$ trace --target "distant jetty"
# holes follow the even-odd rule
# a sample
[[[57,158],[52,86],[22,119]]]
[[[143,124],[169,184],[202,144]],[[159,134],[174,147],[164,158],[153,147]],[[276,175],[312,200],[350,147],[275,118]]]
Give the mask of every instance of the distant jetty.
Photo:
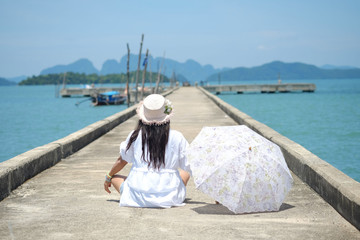
[[[118,92],[123,95],[126,95],[126,88],[116,87],[92,87],[88,88],[62,88],[60,91],[60,96],[64,98],[75,97],[94,97],[98,95],[99,94],[101,94],[109,92]],[[138,95],[137,98],[140,99],[147,96],[152,93],[156,91],[154,87],[145,87],[143,92],[140,87],[137,92],[137,94],[135,89],[131,89],[130,94],[131,103],[132,102],[134,102],[136,98],[136,94]],[[162,92],[175,88],[172,86],[167,88],[163,87],[158,87],[158,88],[157,92],[160,93],[164,93]]]
[[[83,96],[88,97],[98,93],[103,93],[113,91],[124,92],[125,90],[125,88],[113,87],[95,87],[93,88],[64,88],[60,90],[60,93],[61,97]]]
[[[285,84],[259,84],[237,85],[219,85],[203,86],[203,88],[210,92],[212,92],[218,94],[226,92],[232,92],[240,94],[247,92],[273,93],[280,92],[278,93],[299,92],[314,92],[316,89],[316,85],[311,83],[287,83]]]

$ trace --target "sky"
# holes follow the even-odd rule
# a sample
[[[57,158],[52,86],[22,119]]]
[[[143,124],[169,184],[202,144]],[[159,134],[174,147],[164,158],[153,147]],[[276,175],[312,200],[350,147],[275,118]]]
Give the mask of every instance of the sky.
[[[360,67],[360,1],[356,0],[237,0],[138,0],[134,1],[124,0],[52,0],[0,0],[0,76],[9,78],[24,75],[28,76],[37,75],[44,69],[60,64],[69,64],[83,58],[88,58],[99,71],[103,63],[109,59],[120,60],[127,52],[126,44],[129,43],[131,53],[139,54],[141,34],[144,34],[143,54],[147,48],[153,57],[165,57],[181,62],[191,59],[203,65],[209,64],[216,68],[254,67],[277,60],[285,62],[299,62],[321,66],[327,64],[340,66],[344,65]]]

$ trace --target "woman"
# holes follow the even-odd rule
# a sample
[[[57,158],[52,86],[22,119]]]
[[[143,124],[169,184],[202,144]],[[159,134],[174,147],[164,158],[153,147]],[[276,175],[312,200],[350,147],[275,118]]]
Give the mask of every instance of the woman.
[[[180,132],[174,130],[170,130],[170,121],[173,111],[171,103],[162,96],[157,94],[152,94],[145,98],[143,102],[139,104],[137,111],[139,119],[137,128],[129,134],[126,140],[120,144],[120,156],[106,176],[104,186],[105,190],[110,193],[109,186],[113,185],[120,194],[120,206],[143,207],[157,207],[168,208],[174,206],[183,206],[186,194],[186,185],[190,177],[190,168],[185,155],[185,149],[189,144]],[[129,163],[133,163],[128,177],[120,175],[114,175]],[[184,169],[179,171],[179,168]]]

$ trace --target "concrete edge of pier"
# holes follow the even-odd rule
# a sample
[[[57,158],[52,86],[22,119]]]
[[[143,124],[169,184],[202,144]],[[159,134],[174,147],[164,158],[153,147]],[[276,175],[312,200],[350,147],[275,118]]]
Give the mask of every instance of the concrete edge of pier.
[[[35,176],[39,173],[53,166],[63,159],[76,152],[123,122],[132,117],[136,114],[137,105],[133,105],[125,110],[89,125],[84,128],[56,141],[38,147],[16,156],[10,159],[0,163],[0,201],[7,197],[11,192],[27,180]],[[163,96],[167,96],[177,89],[179,88],[177,87],[162,93]]]
[[[264,124],[257,121],[209,92],[200,86],[200,90],[205,94],[228,115],[235,120],[238,124],[247,126],[273,142],[280,146],[289,167],[298,177],[313,189],[348,221],[360,230],[360,183],[356,181],[306,149],[300,145],[292,141]]]

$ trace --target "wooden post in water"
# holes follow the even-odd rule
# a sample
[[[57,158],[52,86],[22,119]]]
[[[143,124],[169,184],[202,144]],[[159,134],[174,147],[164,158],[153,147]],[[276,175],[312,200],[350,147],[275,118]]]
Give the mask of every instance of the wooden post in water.
[[[130,76],[129,67],[130,51],[129,44],[127,43],[128,56],[127,57],[127,80],[126,84],[127,100],[127,104],[129,108],[130,105],[130,95],[129,82]]]
[[[159,83],[160,83],[161,69],[162,69],[165,57],[165,50],[164,53],[161,65],[158,72],[158,75],[155,89],[155,93],[158,93]]]
[[[55,97],[58,98],[59,98],[60,90],[60,85],[58,81],[57,81],[55,85]]]
[[[135,99],[135,103],[139,102],[138,101],[138,83],[139,75],[140,67],[141,55],[143,42],[144,38],[144,34],[142,34],[142,39],[140,44],[140,48],[138,62],[138,66],[136,74],[136,86]]]
[[[173,86],[174,87],[176,87],[177,83],[177,79],[175,71],[174,73]]]
[[[148,58],[149,64],[149,74],[150,72],[149,81],[150,82],[149,87],[151,91],[151,93],[153,93],[152,86],[152,78],[151,63],[151,54],[149,54],[149,60]]]
[[[67,72],[65,72],[63,78],[63,89],[67,88],[66,87],[66,76]]]
[[[170,79],[170,88],[174,88],[173,87],[176,77],[175,76],[175,72],[174,70]]]
[[[146,74],[147,64],[148,53],[148,49],[147,48],[146,55],[144,61],[144,65],[145,65],[144,67],[142,81],[141,97],[141,100],[143,100],[144,94],[144,87]]]
[[[282,82],[280,77],[280,73],[278,73],[278,84],[281,84]]]
[[[163,84],[164,86],[163,81],[164,75],[166,71],[166,65],[164,68],[163,74],[161,76],[160,84],[161,82],[160,87],[161,85],[163,89]]]

